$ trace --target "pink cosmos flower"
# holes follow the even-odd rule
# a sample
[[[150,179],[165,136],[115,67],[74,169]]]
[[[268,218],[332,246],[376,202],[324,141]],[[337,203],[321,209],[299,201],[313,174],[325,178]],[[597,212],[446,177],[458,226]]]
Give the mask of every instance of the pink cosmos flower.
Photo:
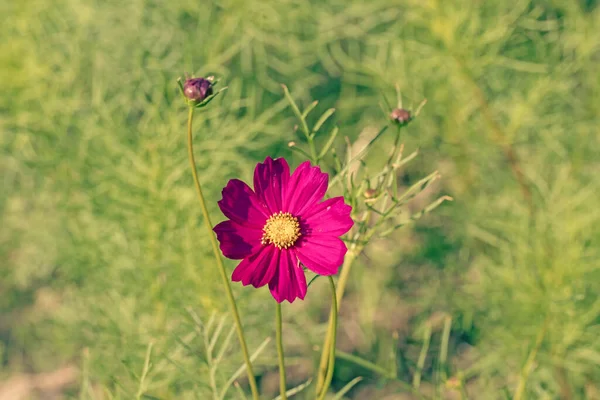
[[[232,280],[258,288],[267,284],[275,300],[280,303],[286,300],[291,303],[297,298],[304,299],[308,288],[302,265],[319,275],[332,275],[337,273],[347,251],[346,245],[339,237],[349,231],[353,224],[350,214],[352,208],[344,202],[343,196],[322,201],[328,186],[328,174],[321,172],[320,167],[312,167],[308,161],[303,163],[291,174],[286,160],[282,158],[274,159],[267,157],[264,163],[257,164],[254,173],[254,190],[241,180],[231,179],[221,193],[223,197],[217,204],[228,219],[214,227],[223,254],[228,258],[242,260],[232,274]]]

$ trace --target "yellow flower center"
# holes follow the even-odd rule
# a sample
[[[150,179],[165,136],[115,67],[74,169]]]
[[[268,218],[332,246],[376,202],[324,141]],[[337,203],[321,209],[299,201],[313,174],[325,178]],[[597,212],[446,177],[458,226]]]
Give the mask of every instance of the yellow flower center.
[[[261,242],[263,245],[272,244],[281,249],[287,249],[294,245],[297,240],[301,235],[300,230],[299,220],[290,213],[281,211],[270,216],[263,227],[263,234]]]

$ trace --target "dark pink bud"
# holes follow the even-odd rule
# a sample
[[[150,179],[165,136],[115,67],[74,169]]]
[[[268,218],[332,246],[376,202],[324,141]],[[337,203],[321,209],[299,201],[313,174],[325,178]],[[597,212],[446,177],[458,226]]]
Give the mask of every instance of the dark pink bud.
[[[186,80],[183,89],[184,95],[190,100],[198,103],[203,101],[209,96],[213,94],[212,83],[208,80],[204,78],[192,78]]]
[[[405,124],[411,121],[412,117],[410,111],[400,108],[395,108],[390,115],[390,118],[394,121],[400,124]]]

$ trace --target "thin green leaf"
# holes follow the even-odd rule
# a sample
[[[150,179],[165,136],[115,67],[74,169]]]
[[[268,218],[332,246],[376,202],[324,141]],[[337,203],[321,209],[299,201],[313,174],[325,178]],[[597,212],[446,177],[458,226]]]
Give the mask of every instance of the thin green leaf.
[[[397,108],[402,108],[403,104],[402,103],[402,99],[400,87],[399,83],[396,83],[395,86],[396,95],[397,99]]]
[[[307,381],[293,388],[286,391],[286,396],[290,397],[300,392],[307,387],[312,383],[312,378]],[[281,400],[281,395],[279,395],[272,400]]]
[[[417,117],[420,113],[425,105],[426,105],[427,101],[427,99],[424,99],[419,105],[414,113],[414,117]]]
[[[290,104],[291,107],[294,113],[300,121],[303,132],[304,132],[307,139],[310,137],[310,132],[305,119],[299,109],[297,105],[293,99],[287,87],[288,86],[281,84],[283,85],[281,85],[284,91],[285,96]]]
[[[212,353],[222,330],[225,324],[227,317],[225,314],[221,319],[215,330],[209,343],[208,350],[208,351]]]
[[[400,161],[392,165],[393,170],[397,170],[409,162],[413,159],[418,155],[418,150],[416,150],[408,156]]]
[[[316,107],[319,102],[318,100],[315,100],[306,108],[302,114],[302,118],[304,118],[305,119],[312,110]]]
[[[232,325],[232,326],[223,343],[215,360],[215,364],[219,364],[228,348],[231,340],[235,331],[235,325]]]
[[[322,126],[327,120],[335,112],[335,108],[331,108],[327,110],[326,110],[319,119],[314,126],[312,131],[313,135],[317,132],[319,131]]]
[[[372,362],[355,355],[341,351],[338,349],[336,349],[336,358],[342,359],[351,362],[355,364],[378,374],[389,379],[395,379],[395,376],[391,376],[389,371],[384,368],[379,366]]]
[[[223,87],[223,88],[219,90],[213,94],[207,97],[201,102],[197,104],[194,105],[195,108],[202,108],[206,106],[216,97],[222,92],[228,89],[228,87]]]
[[[432,331],[431,325],[427,324],[425,328],[424,333],[423,343],[417,364],[417,369],[413,378],[413,386],[416,390],[420,387],[421,377],[423,370],[430,343]]]
[[[331,187],[338,182],[346,171],[352,164],[356,160],[362,157],[368,150],[383,134],[388,128],[388,126],[384,126],[377,134],[374,138],[370,140],[367,144],[355,157],[351,158],[348,162],[341,170],[332,180],[329,186]]]
[[[372,362],[359,357],[352,354],[346,353],[336,349],[336,358],[340,358],[358,365],[363,367],[385,378],[392,380],[405,389],[415,395],[418,399],[423,399],[423,396],[414,388],[409,384],[403,381],[396,376],[392,376],[391,372],[384,368],[377,365]]]
[[[328,140],[322,149],[318,157],[320,159],[322,159],[327,153],[333,144],[336,138],[339,131],[339,129],[336,125],[332,130],[331,132]]]
[[[299,147],[295,144],[287,146],[293,151],[309,159],[311,159],[311,157],[306,151]]]
[[[248,400],[244,392],[238,382],[236,382],[235,381],[234,386],[237,392],[239,397],[243,400]]]
[[[441,369],[441,373],[442,381],[446,381],[447,377],[447,360],[449,339],[451,330],[452,322],[452,317],[446,316],[444,319],[444,325],[440,348],[439,361],[439,368]]]
[[[437,180],[440,176],[438,171],[434,171],[434,172],[427,176],[428,177],[423,178],[414,184],[410,187],[399,197],[393,199],[395,203],[400,204],[406,203],[407,201],[411,199],[426,188],[430,184],[434,181]]]
[[[146,389],[146,378],[148,373],[151,366],[150,360],[153,346],[153,342],[149,342],[147,349],[143,368],[138,387],[138,390],[136,396],[136,400],[140,400]]]
[[[220,394],[219,399],[223,400],[227,392],[237,379],[242,375],[246,368],[245,364],[241,365],[235,372],[225,384]],[[271,339],[270,337],[267,337],[255,351],[250,357],[251,362],[255,361],[260,354],[267,346]]]
[[[436,200],[419,212],[413,215],[408,219],[399,223],[388,229],[383,232],[378,236],[382,238],[387,236],[393,232],[400,228],[416,221],[426,214],[430,212],[436,208],[440,205],[445,201],[451,201],[454,199],[449,196],[442,196]]]
[[[322,275],[316,274],[309,282],[307,286],[307,288],[310,287],[310,286],[317,278],[321,276]]]
[[[336,173],[336,177],[339,176],[342,170],[342,165],[340,160],[334,148],[332,151],[332,156],[334,161]]]
[[[333,399],[334,400],[341,400],[345,394],[349,392],[356,384],[363,380],[363,377],[356,377],[345,385],[341,390],[337,392]]]

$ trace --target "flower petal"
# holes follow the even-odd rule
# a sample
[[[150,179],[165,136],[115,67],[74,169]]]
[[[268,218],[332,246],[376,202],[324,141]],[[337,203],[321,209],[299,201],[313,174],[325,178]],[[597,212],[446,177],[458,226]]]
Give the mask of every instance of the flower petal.
[[[266,204],[257,196],[247,184],[237,179],[232,179],[222,191],[222,199],[217,203],[225,216],[241,225],[262,229],[269,214]]]
[[[284,210],[291,213],[296,216],[301,215],[304,210],[313,206],[323,198],[327,190],[328,182],[328,174],[322,172],[319,167],[311,167],[309,160],[299,165],[290,178],[287,187],[283,206]]]
[[[297,298],[304,299],[307,291],[307,285],[305,275],[303,270],[300,266],[296,255],[293,250],[281,250],[279,262],[279,267],[277,272],[269,283],[269,288],[274,299],[280,303],[286,300],[291,303]]]
[[[340,196],[326,200],[305,210],[302,217],[302,234],[308,236],[325,234],[333,236],[341,236],[350,230],[354,223],[350,215],[352,207],[344,203],[344,198]]]
[[[262,231],[256,228],[244,226],[228,220],[220,223],[213,228],[220,243],[220,248],[225,257],[232,259],[242,259],[250,255],[257,250],[261,245]]]
[[[296,245],[295,249],[299,259],[305,267],[318,274],[326,276],[336,274],[339,268],[342,264],[347,250],[345,243],[337,237],[325,235],[319,235],[315,236],[303,236]]]
[[[241,281],[244,286],[251,285],[257,288],[262,287],[272,280],[278,268],[279,262],[279,251],[273,246],[265,246],[260,248],[257,252],[242,260],[233,272],[232,277],[232,281]]]
[[[257,164],[254,173],[254,188],[257,195],[266,203],[271,215],[282,210],[282,200],[284,191],[288,184],[290,176],[289,166],[284,158],[278,158],[274,160],[270,157],[267,157],[264,162]]]

